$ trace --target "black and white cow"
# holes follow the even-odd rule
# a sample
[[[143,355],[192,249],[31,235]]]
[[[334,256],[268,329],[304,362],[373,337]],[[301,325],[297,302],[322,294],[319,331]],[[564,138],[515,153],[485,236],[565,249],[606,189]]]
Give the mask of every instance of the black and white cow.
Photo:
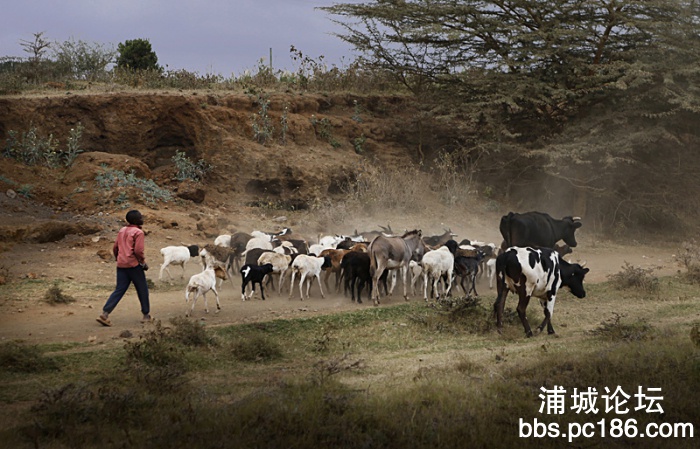
[[[496,258],[497,297],[494,307],[499,332],[502,327],[502,317],[506,298],[509,291],[517,293],[519,297],[519,302],[517,308],[518,315],[523,325],[527,337],[531,337],[533,334],[527,319],[526,310],[532,296],[540,298],[540,302],[544,309],[545,318],[538,327],[540,332],[547,326],[548,333],[553,335],[554,331],[551,322],[557,291],[563,286],[568,287],[572,294],[579,298],[585,298],[585,292],[583,282],[584,278],[589,269],[577,264],[568,263],[554,250],[546,248],[536,249],[529,247],[511,247]]]
[[[563,240],[568,245],[573,248],[577,246],[575,231],[583,225],[579,218],[568,216],[561,219],[555,219],[546,213],[538,212],[514,213],[509,211],[509,214],[502,217],[500,223],[499,228],[504,240],[503,249],[511,247],[532,247],[553,248],[559,240]]]

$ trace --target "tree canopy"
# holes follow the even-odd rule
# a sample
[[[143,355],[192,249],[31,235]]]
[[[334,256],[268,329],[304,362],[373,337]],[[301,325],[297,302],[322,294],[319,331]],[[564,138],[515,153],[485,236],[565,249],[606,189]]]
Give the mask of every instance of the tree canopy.
[[[160,70],[156,53],[152,49],[151,44],[148,40],[139,38],[140,39],[128,40],[123,43],[119,43],[117,49],[119,54],[117,58],[117,66],[121,68],[127,68],[135,70]]]
[[[663,162],[666,155],[690,162],[689,146],[683,144],[700,138],[695,126],[700,111],[699,10],[696,0],[554,0],[545,2],[536,0],[378,0],[373,2],[340,4],[324,8],[345,31],[337,35],[363,54],[370,66],[387,70],[425,102],[432,118],[447,119],[455,123],[453,141],[460,141],[464,152],[491,154],[490,165],[480,167],[485,180],[498,179],[504,188],[503,195],[527,195],[546,196],[571,212],[571,204],[595,197],[599,220],[654,220],[662,214],[678,215],[668,193],[660,194],[655,187],[638,181],[650,169],[654,178],[670,177],[672,168]],[[672,175],[676,185],[683,182],[677,169]]]

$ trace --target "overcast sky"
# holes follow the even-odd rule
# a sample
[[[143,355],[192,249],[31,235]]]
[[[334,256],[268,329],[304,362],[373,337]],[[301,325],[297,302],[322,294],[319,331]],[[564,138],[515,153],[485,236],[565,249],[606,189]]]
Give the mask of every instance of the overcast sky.
[[[8,0],[2,0],[3,6],[0,16],[0,56],[29,56],[20,45],[20,40],[33,40],[33,33],[42,32],[47,40],[62,42],[70,39],[114,45],[132,39],[143,38],[149,40],[158,57],[158,63],[170,70],[183,69],[201,74],[214,73],[229,77],[257,67],[261,57],[267,62],[272,47],[274,69],[296,70],[298,66],[291,61],[289,49],[292,44],[306,56],[316,59],[322,55],[328,65],[345,66],[355,58],[349,46],[330,33],[342,31],[327,14],[313,8],[351,1],[311,0]]]

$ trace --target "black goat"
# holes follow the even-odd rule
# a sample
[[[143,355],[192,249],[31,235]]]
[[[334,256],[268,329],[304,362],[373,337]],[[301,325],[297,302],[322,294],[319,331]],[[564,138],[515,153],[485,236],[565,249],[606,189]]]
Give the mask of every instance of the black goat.
[[[250,299],[254,295],[256,283],[260,285],[260,289],[262,297],[265,301],[264,290],[262,282],[266,275],[273,272],[273,264],[265,264],[261,266],[249,264],[245,264],[240,270],[242,278],[242,300]],[[248,283],[251,283],[252,289],[250,295],[246,297],[245,290]]]

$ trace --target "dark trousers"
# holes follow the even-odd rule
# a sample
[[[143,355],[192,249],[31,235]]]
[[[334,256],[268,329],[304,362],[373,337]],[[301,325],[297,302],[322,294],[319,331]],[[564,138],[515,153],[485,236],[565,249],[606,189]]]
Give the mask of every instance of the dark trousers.
[[[141,310],[144,315],[148,315],[150,311],[149,294],[145,273],[141,266],[137,266],[132,268],[117,268],[116,285],[114,292],[111,294],[103,308],[103,312],[111,313],[116,307],[132,283],[134,284],[141,306]]]

